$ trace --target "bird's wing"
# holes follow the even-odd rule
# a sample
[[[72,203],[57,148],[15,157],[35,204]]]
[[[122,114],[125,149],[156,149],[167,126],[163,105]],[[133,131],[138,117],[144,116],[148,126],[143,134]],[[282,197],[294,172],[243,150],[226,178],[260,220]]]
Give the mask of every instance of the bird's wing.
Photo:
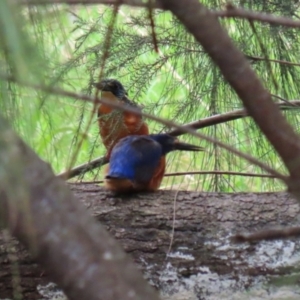
[[[134,148],[137,154],[136,160],[134,165],[135,173],[135,181],[139,184],[143,184],[148,182],[151,180],[158,165],[162,154],[161,145],[152,139],[148,137],[139,137],[132,143],[132,147]]]
[[[135,182],[139,183],[143,183],[147,182],[151,179],[158,164],[161,156],[161,146],[157,142],[150,138],[146,136],[128,136],[120,141],[113,149],[110,160],[110,169],[108,175],[112,177],[127,178]]]

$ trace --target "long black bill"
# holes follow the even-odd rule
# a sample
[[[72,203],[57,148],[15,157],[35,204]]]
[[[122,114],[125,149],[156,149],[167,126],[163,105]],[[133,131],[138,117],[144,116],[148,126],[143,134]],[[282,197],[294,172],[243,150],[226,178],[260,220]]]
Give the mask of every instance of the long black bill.
[[[206,150],[202,147],[201,147],[194,145],[186,143],[181,142],[177,140],[174,143],[174,149],[177,150],[195,151],[203,151]]]
[[[100,90],[105,91],[109,91],[110,89],[109,90],[109,86],[106,81],[107,80],[103,80],[99,82],[93,82],[92,85]]]

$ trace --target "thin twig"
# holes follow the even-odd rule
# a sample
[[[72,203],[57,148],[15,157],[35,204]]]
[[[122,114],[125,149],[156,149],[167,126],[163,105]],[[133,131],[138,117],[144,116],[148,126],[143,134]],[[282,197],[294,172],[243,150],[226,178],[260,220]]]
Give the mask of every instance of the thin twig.
[[[266,241],[270,240],[285,239],[291,238],[298,237],[300,236],[300,227],[289,227],[291,228],[279,229],[272,229],[259,231],[255,233],[251,234],[238,234],[234,236],[231,238],[232,242],[238,243],[251,242],[256,242],[265,240]]]
[[[268,14],[263,12],[258,12],[247,10],[243,8],[237,7],[227,7],[227,10],[211,10],[211,14],[216,17],[223,18],[235,18],[244,19],[266,23],[274,25],[280,25],[293,28],[300,28],[300,21],[295,20],[291,18],[278,16],[272,14]],[[80,5],[94,5],[98,4],[109,5],[128,5],[134,7],[148,8],[148,3],[141,0],[80,0],[18,0],[17,3],[24,5],[50,5],[57,4]],[[157,9],[164,9],[162,1],[156,0],[152,2],[152,8]]]
[[[164,177],[184,176],[189,175],[224,175],[235,176],[252,177],[265,178],[276,179],[276,177],[272,175],[267,174],[263,174],[249,173],[243,172],[223,171],[191,171],[189,172],[180,172],[168,173],[164,174]],[[85,181],[73,182],[71,183],[78,184],[101,184],[105,182],[102,180],[98,180],[96,181]]]
[[[173,217],[172,226],[171,237],[169,247],[167,253],[167,257],[169,256],[171,251],[174,238],[175,228],[176,212],[176,203],[179,192],[180,191],[176,191],[176,192],[173,203]]]
[[[108,159],[105,157],[99,157],[89,162],[79,165],[75,167],[70,170],[64,171],[57,175],[57,176],[66,180],[73,178],[79,175],[81,175],[96,168],[98,168],[108,163]]]
[[[68,178],[73,166],[75,163],[77,157],[87,134],[92,124],[93,118],[96,113],[97,109],[97,103],[95,100],[100,97],[99,96],[99,91],[97,88],[95,95],[95,97],[93,103],[93,107],[87,122],[86,128],[84,130],[79,141],[76,146],[75,150],[71,157],[68,168],[66,169],[64,177]],[[104,70],[106,62],[109,56],[109,52],[112,36],[113,30],[117,19],[119,7],[119,5],[115,5],[113,9],[113,14],[111,19],[110,22],[104,42],[104,50],[101,61],[99,76],[99,82],[101,81],[104,74]]]
[[[300,63],[296,63],[283,60],[272,59],[268,58],[267,59],[263,57],[259,57],[250,55],[245,55],[245,57],[251,60],[256,61],[266,61],[273,62],[285,65],[296,66],[300,66]]]
[[[128,5],[134,7],[141,7],[146,8],[148,7],[148,3],[140,0],[120,0],[122,1],[114,0],[18,0],[17,2],[18,4],[27,5],[49,5],[58,4],[79,5],[95,5],[99,4],[108,5]],[[153,8],[162,8],[161,2],[157,0],[153,0]]]
[[[176,176],[195,175],[220,175],[239,176],[250,177],[269,178],[276,178],[275,176],[268,174],[262,174],[250,173],[242,172],[224,171],[193,171],[189,172],[180,172],[168,173],[163,176],[168,177]]]
[[[151,28],[151,32],[153,43],[154,49],[156,53],[159,53],[157,37],[156,38],[155,25],[153,13],[153,0],[148,0],[148,5],[149,5],[148,9],[150,24]]]
[[[215,115],[199,120],[192,122],[182,126],[184,128],[188,127],[191,128],[196,129],[200,129],[211,126],[220,124],[234,120],[249,116],[246,110],[244,109],[238,109],[233,111],[221,114]],[[271,96],[279,98],[284,102],[282,103],[275,103],[278,105],[281,110],[285,110],[289,109],[289,106],[293,107],[294,106],[299,106],[300,108],[300,100],[294,100],[288,101],[281,97],[274,95]],[[170,131],[167,133],[174,136],[178,136],[184,133],[183,132],[183,131],[175,129],[175,130]]]
[[[272,71],[271,63],[269,59],[268,61],[268,53],[264,44],[260,36],[257,32],[254,22],[252,20],[248,20],[251,28],[257,40],[258,44],[261,49],[261,51],[265,58],[266,66],[266,71],[268,72],[271,79],[271,83],[272,81],[276,91],[277,89],[278,91],[278,84]]]

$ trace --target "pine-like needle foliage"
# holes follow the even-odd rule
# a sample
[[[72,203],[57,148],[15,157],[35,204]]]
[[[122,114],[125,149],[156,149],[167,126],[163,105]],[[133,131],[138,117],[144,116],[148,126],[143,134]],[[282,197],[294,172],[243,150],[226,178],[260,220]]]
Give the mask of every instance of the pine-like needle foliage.
[[[10,12],[19,13],[24,26],[16,40],[6,36],[6,43],[2,45],[1,74],[11,75],[28,80],[32,78],[34,82],[57,86],[80,93],[93,95],[92,82],[97,81],[101,71],[104,77],[116,78],[121,81],[129,92],[129,97],[143,106],[146,112],[183,124],[243,107],[241,102],[197,42],[169,12],[153,11],[159,53],[154,52],[153,37],[148,10],[119,7],[116,21],[112,22],[113,9],[105,6],[76,6],[52,5],[44,7],[9,7]],[[72,156],[81,142],[80,150],[76,158],[76,164],[86,162],[105,153],[100,141],[95,115],[91,126],[87,126],[91,117],[92,105],[83,102],[56,96],[14,84],[2,79],[1,84],[0,109],[12,122],[19,133],[45,160],[49,161],[57,172],[62,171],[68,167]],[[251,25],[247,20],[222,18],[221,22],[237,45],[249,59],[254,69],[271,93],[288,100],[298,99],[299,66],[285,64],[284,61],[297,63],[300,44],[298,30],[256,22]],[[202,129],[201,132],[227,143],[240,150],[251,154],[278,170],[285,171],[280,159],[250,118],[246,118]],[[260,169],[218,147],[185,135],[181,139],[206,147],[206,152],[198,154],[180,153],[170,154],[168,160],[168,172],[189,171],[228,171],[262,173]],[[166,188],[211,191],[271,191],[284,189],[279,182],[272,179],[222,175],[187,175],[178,177],[167,177],[162,184]],[[295,3],[279,1],[247,1],[239,4],[249,9],[293,17],[298,16],[298,8]],[[21,56],[25,67],[20,69],[13,63],[15,59],[20,59],[20,55],[7,50],[10,41],[17,48],[17,41],[25,49]],[[298,131],[299,111],[295,108],[287,111],[285,115]],[[149,120],[151,132],[164,132],[171,129]],[[96,170],[84,175],[85,179],[102,179],[102,171]],[[222,8],[220,1],[207,0],[207,5],[212,9]],[[3,20],[2,27],[12,25]],[[32,52],[37,54],[32,60]]]

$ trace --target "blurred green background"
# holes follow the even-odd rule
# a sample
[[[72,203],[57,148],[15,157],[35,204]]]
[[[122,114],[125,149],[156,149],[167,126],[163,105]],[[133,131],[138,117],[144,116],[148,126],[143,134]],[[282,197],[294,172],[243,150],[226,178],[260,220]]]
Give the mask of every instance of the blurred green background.
[[[0,113],[6,116],[19,134],[42,158],[50,163],[57,174],[70,167],[70,162],[81,140],[83,141],[73,166],[84,163],[105,154],[98,132],[96,116],[92,116],[91,126],[87,126],[92,112],[92,104],[42,91],[28,85],[46,85],[93,96],[95,92],[91,84],[98,79],[102,67],[103,77],[119,79],[128,91],[129,97],[144,107],[144,111],[182,124],[241,108],[242,104],[200,46],[169,13],[158,10],[153,12],[159,52],[154,52],[152,29],[150,25],[149,12],[145,9],[120,6],[115,19],[113,7],[101,5],[18,5],[8,0],[0,0]],[[237,46],[249,59],[252,66],[271,93],[288,100],[299,99],[299,71],[300,37],[298,30],[255,22],[255,33],[247,20],[225,18],[220,20]],[[167,172],[210,171],[230,171],[256,173],[263,173],[260,169],[218,147],[185,134],[180,139],[205,147],[207,152],[194,154],[186,153],[171,153],[168,157]],[[202,129],[202,133],[216,138],[263,161],[279,171],[286,172],[279,158],[249,117]],[[164,178],[162,188],[231,192],[254,191],[282,191],[285,187],[275,179],[222,175],[188,175]],[[271,3],[264,1],[232,1],[236,5],[242,5],[246,8],[286,16],[298,18],[299,7],[296,2],[275,1]],[[283,113],[295,129],[299,129],[299,112],[296,106]],[[71,181],[90,181],[103,179],[102,167]],[[147,119],[151,132],[164,132],[171,129]],[[206,5],[213,9],[223,9],[224,1],[205,0]],[[15,84],[7,79],[11,76],[20,82]],[[286,60],[296,64],[285,64]]]

